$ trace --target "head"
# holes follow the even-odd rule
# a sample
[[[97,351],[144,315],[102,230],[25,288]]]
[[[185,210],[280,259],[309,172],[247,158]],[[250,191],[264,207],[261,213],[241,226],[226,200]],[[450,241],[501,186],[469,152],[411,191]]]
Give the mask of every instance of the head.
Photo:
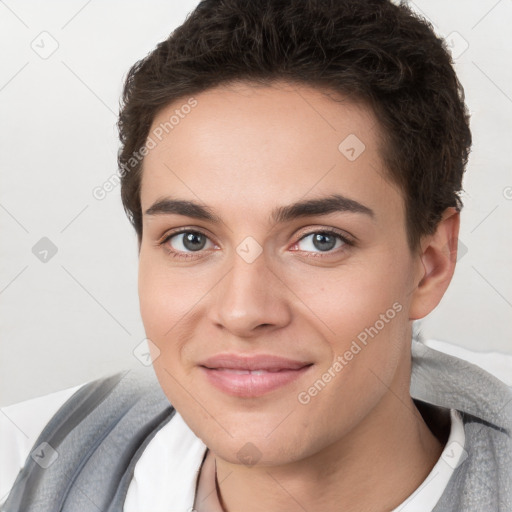
[[[471,141],[465,98],[445,45],[426,21],[418,18],[406,6],[380,0],[256,0],[204,0],[157,49],[133,66],[126,79],[119,122],[121,146],[119,157],[123,205],[137,233],[139,248],[139,292],[142,317],[153,355],[155,371],[166,394],[194,431],[215,451],[234,462],[239,449],[249,440],[259,447],[271,464],[313,454],[348,433],[381,403],[391,383],[407,381],[411,322],[428,314],[440,302],[453,274],[461,204],[459,196]],[[215,388],[204,371],[205,359],[222,353],[278,355],[307,364],[303,373],[291,383],[257,396],[242,398]],[[325,386],[310,392],[313,383],[327,374]],[[286,413],[293,410],[293,419],[281,424]]]

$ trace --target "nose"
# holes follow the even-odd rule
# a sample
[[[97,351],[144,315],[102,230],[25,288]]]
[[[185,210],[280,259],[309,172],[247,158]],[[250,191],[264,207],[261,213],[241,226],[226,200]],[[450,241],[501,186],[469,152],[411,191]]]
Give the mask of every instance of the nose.
[[[219,327],[223,328],[239,338],[249,338],[257,336],[263,332],[267,332],[284,327],[291,321],[290,302],[286,299],[289,292],[281,276],[269,267],[263,253],[252,263],[247,262],[237,254],[234,254],[231,269],[216,287],[216,293],[212,295],[213,303],[209,309],[210,320]]]

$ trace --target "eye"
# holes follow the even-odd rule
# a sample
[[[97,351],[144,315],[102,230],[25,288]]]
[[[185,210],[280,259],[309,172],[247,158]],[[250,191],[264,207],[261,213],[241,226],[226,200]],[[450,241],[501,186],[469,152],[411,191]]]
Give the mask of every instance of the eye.
[[[188,253],[199,252],[206,248],[211,248],[215,246],[203,232],[189,230],[170,234],[163,239],[160,243],[162,245],[171,253],[175,253],[175,257],[180,257],[180,253]]]
[[[206,234],[196,230],[184,230],[172,233],[164,237],[159,243],[170,254],[175,258],[193,258],[195,253],[201,253],[205,249],[211,249],[217,247]],[[323,229],[304,234],[290,249],[317,254],[326,253],[337,253],[336,249],[342,249],[346,246],[351,246],[355,244],[352,241],[340,233],[331,229]]]
[[[304,236],[294,244],[292,250],[297,250],[311,252],[318,252],[322,253],[331,252],[346,245],[352,245],[352,242],[339,233],[332,230],[322,230],[309,233]]]

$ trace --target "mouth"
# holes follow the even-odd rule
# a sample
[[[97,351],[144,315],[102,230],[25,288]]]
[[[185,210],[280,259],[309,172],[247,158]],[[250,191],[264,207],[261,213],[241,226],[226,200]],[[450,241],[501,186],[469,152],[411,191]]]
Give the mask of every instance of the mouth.
[[[313,363],[297,361],[269,355],[259,355],[250,357],[234,355],[220,355],[209,359],[198,366],[211,384],[221,391],[232,396],[249,398],[261,396],[289,384],[308,372]]]

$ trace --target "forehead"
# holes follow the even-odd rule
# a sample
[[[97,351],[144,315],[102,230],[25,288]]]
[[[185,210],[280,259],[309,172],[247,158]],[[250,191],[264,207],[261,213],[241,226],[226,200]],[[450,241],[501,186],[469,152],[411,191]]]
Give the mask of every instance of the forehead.
[[[308,194],[319,195],[336,192],[376,199],[382,192],[398,194],[387,181],[380,153],[379,126],[372,112],[363,105],[338,96],[334,99],[315,88],[279,83],[272,86],[256,86],[246,83],[238,83],[214,88],[195,95],[192,102],[188,97],[172,103],[160,111],[153,121],[149,136],[155,144],[144,159],[141,195],[143,212],[165,193],[203,200],[215,207],[230,201],[236,204],[268,209],[276,204],[294,201]]]

